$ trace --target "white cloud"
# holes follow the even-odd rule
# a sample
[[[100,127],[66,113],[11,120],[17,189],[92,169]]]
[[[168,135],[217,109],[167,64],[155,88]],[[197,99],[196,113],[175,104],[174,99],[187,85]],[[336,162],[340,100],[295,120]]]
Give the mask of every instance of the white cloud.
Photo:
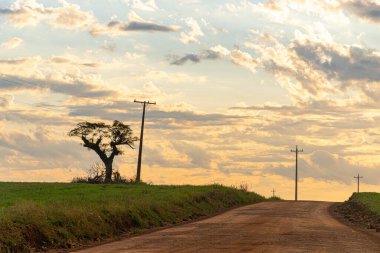
[[[95,25],[91,27],[90,32],[93,35],[104,35],[102,34],[114,36],[130,34],[127,32],[174,32],[178,31],[178,27],[174,26],[170,26],[159,24],[146,20],[142,18],[133,11],[131,11],[128,15],[129,22],[122,22],[115,20],[113,20],[106,25],[95,24]]]
[[[125,54],[125,58],[129,60],[133,61],[143,58],[144,56],[145,55],[134,52],[126,52]]]
[[[18,28],[22,28],[26,26],[34,26],[45,20],[46,21],[54,26],[66,29],[76,29],[88,27],[90,25],[96,20],[95,16],[91,13],[82,11],[79,5],[75,4],[70,4],[63,0],[59,1],[63,5],[57,8],[51,7],[44,7],[44,5],[39,3],[35,0],[17,0],[9,7],[11,8],[0,9],[0,15],[5,15],[10,23]]]
[[[144,11],[154,11],[158,10],[157,4],[156,4],[155,0],[144,0],[146,1],[140,0],[126,0],[125,2],[130,6],[135,9],[141,10]]]
[[[163,71],[161,70],[152,70],[147,72],[131,74],[135,79],[139,79],[151,81],[170,83],[204,83],[208,80],[206,76],[193,76],[185,73],[177,72],[172,73]]]
[[[15,37],[13,38],[12,38],[6,41],[1,44],[1,47],[9,49],[13,49],[18,47],[19,46],[20,46],[23,41],[21,38]]]
[[[333,38],[330,32],[329,32],[324,24],[320,22],[316,22],[311,25],[304,25],[303,29],[304,28],[305,32],[302,32],[298,30],[295,31],[295,39],[299,41],[309,40],[313,41],[317,41],[331,43],[333,42]]]
[[[220,45],[212,47],[208,50],[206,50],[198,54],[188,54],[184,56],[180,57],[174,57],[170,60],[172,65],[183,65],[188,62],[198,63],[204,60],[215,60],[219,59],[223,57],[230,59],[233,63],[244,67],[255,73],[258,62],[247,52],[242,51],[239,49],[230,50]]]
[[[64,1],[60,1],[65,3],[63,8],[59,9],[56,10],[52,16],[52,18],[50,22],[55,26],[61,28],[70,29],[87,28],[93,24],[96,20],[95,16],[91,13],[89,12],[85,12],[80,10],[80,6],[75,4],[69,4]]]
[[[6,108],[10,106],[12,103],[13,105],[14,97],[12,96],[7,95],[9,96],[1,96],[0,99],[0,108]]]
[[[180,36],[180,41],[184,43],[184,44],[195,43],[199,43],[199,42],[198,38],[205,35],[204,34],[198,23],[195,19],[191,18],[187,18],[185,21],[186,23],[190,29],[190,31],[188,32],[181,32]]]

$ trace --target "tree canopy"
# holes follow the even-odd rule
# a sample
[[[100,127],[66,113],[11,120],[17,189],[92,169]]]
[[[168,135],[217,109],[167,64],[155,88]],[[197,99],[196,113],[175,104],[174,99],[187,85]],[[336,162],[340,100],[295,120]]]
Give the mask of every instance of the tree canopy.
[[[83,141],[82,145],[87,148],[96,152],[104,164],[106,169],[106,174],[105,178],[106,182],[110,182],[112,179],[112,166],[114,158],[119,155],[123,154],[123,149],[122,151],[121,146],[126,145],[133,149],[134,147],[134,142],[138,140],[138,138],[134,136],[132,130],[129,125],[126,125],[119,121],[115,120],[112,125],[110,125],[100,122],[95,123],[87,122],[82,122],[78,123],[76,128],[72,129],[68,134],[70,136],[79,137]]]

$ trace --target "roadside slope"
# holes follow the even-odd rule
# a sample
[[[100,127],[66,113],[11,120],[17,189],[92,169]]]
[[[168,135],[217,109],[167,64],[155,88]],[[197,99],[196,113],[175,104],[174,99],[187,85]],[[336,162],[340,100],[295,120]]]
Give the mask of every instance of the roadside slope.
[[[345,202],[337,206],[336,211],[348,222],[364,228],[376,230],[378,232],[380,232],[380,193],[370,192],[365,192],[361,193],[355,193]]]
[[[129,252],[133,253],[164,252],[185,252],[189,253],[210,252],[318,252],[379,252],[380,244],[367,235],[360,233],[341,223],[330,215],[329,210],[333,203],[321,202],[293,202],[284,201],[280,202],[266,202],[239,208],[211,218],[196,222],[159,231],[153,233],[135,237],[89,249],[77,253],[110,253]]]

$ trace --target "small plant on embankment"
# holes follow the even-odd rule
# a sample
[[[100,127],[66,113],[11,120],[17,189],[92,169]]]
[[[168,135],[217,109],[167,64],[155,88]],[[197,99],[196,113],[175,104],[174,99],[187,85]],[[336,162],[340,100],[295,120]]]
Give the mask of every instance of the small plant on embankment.
[[[355,193],[344,203],[337,207],[337,211],[342,214],[345,219],[351,222],[362,226],[371,229],[376,229],[377,232],[380,232],[380,193],[370,192],[364,192],[362,193]]]
[[[62,183],[0,183],[0,252],[28,252],[36,250],[59,249],[67,249],[97,241],[118,236],[127,233],[135,233],[139,230],[179,223],[219,212],[228,208],[259,202],[265,200],[261,195],[218,185],[202,186],[156,186],[143,184],[125,185],[66,184]]]
[[[273,196],[269,198],[266,200],[271,201],[281,201],[283,200],[279,197],[275,196],[273,198]]]

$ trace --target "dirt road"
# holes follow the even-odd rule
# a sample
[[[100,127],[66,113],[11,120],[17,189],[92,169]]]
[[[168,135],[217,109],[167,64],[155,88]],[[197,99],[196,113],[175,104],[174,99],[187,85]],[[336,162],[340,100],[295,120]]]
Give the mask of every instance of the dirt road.
[[[188,253],[213,252],[305,252],[380,252],[380,240],[363,233],[358,232],[334,219],[329,213],[328,209],[333,203],[319,202],[267,202],[236,209],[208,219],[139,236],[81,251],[81,253],[105,253],[110,252],[114,253],[129,252],[133,253],[164,252],[184,252]]]

